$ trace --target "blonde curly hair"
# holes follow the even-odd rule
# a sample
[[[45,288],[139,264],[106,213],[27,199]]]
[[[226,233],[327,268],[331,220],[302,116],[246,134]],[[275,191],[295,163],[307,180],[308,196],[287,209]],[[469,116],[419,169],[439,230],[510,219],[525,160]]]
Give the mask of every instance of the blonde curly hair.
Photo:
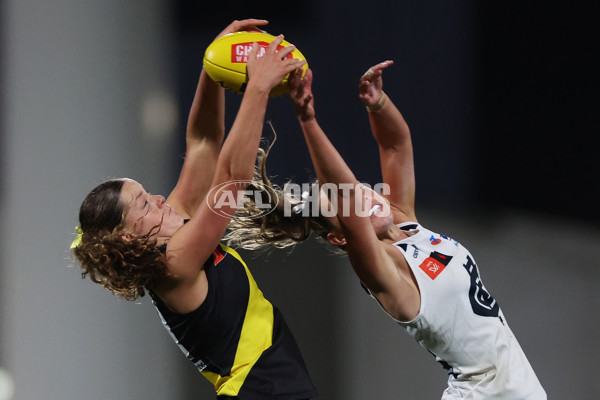
[[[327,235],[332,230],[332,226],[327,219],[318,213],[315,215],[303,213],[285,213],[285,211],[303,203],[303,199],[293,196],[286,188],[291,182],[286,183],[282,188],[271,181],[266,170],[266,164],[269,152],[273,146],[274,140],[266,150],[259,149],[254,176],[246,191],[260,194],[261,208],[256,205],[256,197],[247,197],[230,222],[228,232],[224,238],[228,245],[232,247],[253,250],[265,249],[271,246],[277,248],[291,248],[307,239],[313,234],[326,241]],[[264,213],[264,204],[269,204],[270,212]]]

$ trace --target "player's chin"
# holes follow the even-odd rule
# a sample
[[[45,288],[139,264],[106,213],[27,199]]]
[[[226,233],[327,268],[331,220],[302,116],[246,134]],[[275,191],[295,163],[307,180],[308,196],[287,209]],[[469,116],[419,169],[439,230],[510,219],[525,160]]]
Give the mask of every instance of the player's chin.
[[[394,223],[393,219],[393,215],[390,213],[385,214],[383,213],[381,214],[373,215],[371,218],[371,223],[376,232],[378,233],[387,231],[391,228]]]

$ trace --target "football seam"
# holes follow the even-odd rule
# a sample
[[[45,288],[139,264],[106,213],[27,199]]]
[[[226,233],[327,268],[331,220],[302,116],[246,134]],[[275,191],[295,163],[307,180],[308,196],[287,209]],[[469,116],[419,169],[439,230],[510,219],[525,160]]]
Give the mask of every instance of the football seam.
[[[247,73],[245,72],[241,72],[228,68],[222,66],[211,62],[211,61],[205,58],[204,57],[204,62],[216,68],[218,68],[241,75],[247,75]]]

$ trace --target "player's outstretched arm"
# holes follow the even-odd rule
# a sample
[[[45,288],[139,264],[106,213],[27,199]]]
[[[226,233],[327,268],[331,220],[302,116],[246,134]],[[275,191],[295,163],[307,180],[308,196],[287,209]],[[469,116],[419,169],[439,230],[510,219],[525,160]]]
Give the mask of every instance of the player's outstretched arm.
[[[226,199],[238,199],[238,192],[245,190],[253,175],[255,162],[260,141],[270,91],[290,72],[302,66],[306,61],[286,58],[293,50],[294,46],[288,46],[276,51],[283,38],[281,34],[269,46],[262,57],[258,57],[258,44],[254,44],[247,64],[249,81],[235,120],[219,154],[213,180],[210,186],[214,191],[202,201],[190,220],[173,235],[168,245],[167,261],[170,271],[175,275],[192,282],[201,270],[202,264],[212,252],[222,238],[230,219],[237,209],[237,202]]]
[[[415,190],[414,164],[412,142],[409,128],[402,115],[389,97],[383,90],[383,71],[393,64],[393,61],[389,60],[377,64],[368,69],[366,73],[361,77],[359,87],[359,96],[367,109],[372,132],[379,146],[381,169],[384,183],[389,185],[389,193],[384,196],[389,200],[394,212],[401,212],[406,218],[416,221],[414,208]]]
[[[167,201],[170,205],[183,214],[191,217],[207,193],[213,180],[217,161],[225,133],[225,96],[224,89],[210,78],[203,68],[201,72],[192,105],[188,116],[186,134],[186,153],[184,163],[176,186]],[[245,19],[238,21],[234,21],[218,34],[215,39],[230,33],[246,30],[260,31],[259,27],[268,24],[268,21],[259,19]]]
[[[358,215],[356,204],[363,204],[362,199],[365,194],[365,190],[319,125],[315,117],[314,100],[312,92],[312,71],[308,69],[303,80],[301,76],[301,71],[297,71],[290,76],[291,96],[311,157],[320,184],[334,184],[338,189],[335,196],[330,199],[333,205],[337,205],[337,217],[342,229],[341,235],[336,232],[329,233],[328,240],[336,245],[345,245],[354,270],[364,284],[375,294],[394,293],[402,284],[401,280],[393,263],[379,240],[367,215]],[[351,206],[344,208],[344,203]]]

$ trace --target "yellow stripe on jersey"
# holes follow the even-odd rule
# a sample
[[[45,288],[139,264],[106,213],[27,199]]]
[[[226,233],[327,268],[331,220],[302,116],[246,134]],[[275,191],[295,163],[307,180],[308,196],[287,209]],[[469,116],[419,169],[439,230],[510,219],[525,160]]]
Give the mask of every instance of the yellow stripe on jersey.
[[[247,376],[264,351],[272,346],[272,337],[274,322],[274,314],[272,304],[264,298],[263,294],[258,287],[247,266],[238,253],[225,245],[220,245],[224,251],[235,258],[244,266],[249,282],[249,295],[248,304],[233,365],[229,376],[221,376],[213,372],[203,371],[202,374],[213,384],[218,395],[237,396]]]

